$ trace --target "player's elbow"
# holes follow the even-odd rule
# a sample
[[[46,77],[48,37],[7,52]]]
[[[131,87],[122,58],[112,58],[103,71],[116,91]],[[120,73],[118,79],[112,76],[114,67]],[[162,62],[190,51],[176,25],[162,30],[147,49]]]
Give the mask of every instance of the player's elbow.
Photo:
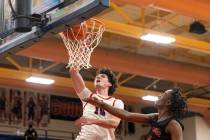
[[[119,122],[113,122],[112,124],[113,128],[117,128],[119,124]]]
[[[115,120],[108,120],[110,121],[106,121],[108,122],[106,123],[108,128],[117,128],[120,122],[120,119],[119,121]]]

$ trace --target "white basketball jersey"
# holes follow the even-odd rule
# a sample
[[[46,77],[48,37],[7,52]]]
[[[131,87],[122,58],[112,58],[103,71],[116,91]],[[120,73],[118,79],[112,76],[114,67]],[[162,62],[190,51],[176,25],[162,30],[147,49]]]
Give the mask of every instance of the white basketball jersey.
[[[114,133],[115,129],[113,128],[105,128],[95,124],[91,124],[93,125],[85,125],[81,127],[81,130],[79,134],[76,139],[77,140],[115,140],[115,136]],[[92,105],[89,103],[83,102],[83,116],[89,118],[94,119],[105,120],[109,119],[115,120],[118,124],[120,123],[120,119],[112,115],[103,109]],[[106,103],[117,108],[123,109],[124,107],[124,105],[122,101],[110,96],[106,97],[104,97],[98,94],[93,93],[88,95],[90,97],[96,97]],[[87,94],[85,94],[80,93],[79,97],[82,98],[84,97],[81,96],[86,96],[87,99]],[[82,92],[84,93],[84,91]]]

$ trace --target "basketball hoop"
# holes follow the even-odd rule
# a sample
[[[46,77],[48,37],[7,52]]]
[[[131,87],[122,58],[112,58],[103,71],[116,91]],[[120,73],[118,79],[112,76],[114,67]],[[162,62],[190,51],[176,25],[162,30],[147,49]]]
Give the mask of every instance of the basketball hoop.
[[[66,48],[67,48],[69,56],[69,61],[67,67],[67,68],[71,67],[70,68],[74,67],[80,70],[80,69],[84,68],[87,69],[91,67],[90,62],[90,60],[91,54],[96,47],[97,47],[101,40],[103,32],[105,31],[105,25],[101,22],[95,19],[91,19],[87,21],[85,21],[83,22],[78,25],[76,25],[64,31],[59,34],[61,36]]]

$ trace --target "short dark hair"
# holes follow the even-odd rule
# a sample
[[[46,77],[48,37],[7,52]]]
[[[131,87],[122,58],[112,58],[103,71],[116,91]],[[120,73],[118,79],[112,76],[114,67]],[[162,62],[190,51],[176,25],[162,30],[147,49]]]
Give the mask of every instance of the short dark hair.
[[[34,126],[31,124],[29,124],[29,128],[32,128]]]
[[[179,119],[181,119],[187,112],[187,106],[186,99],[183,97],[182,97],[180,88],[173,88],[172,90],[171,88],[169,94],[171,95],[170,98],[171,101],[170,110],[174,118]]]
[[[97,73],[98,74],[106,74],[108,78],[108,81],[113,85],[109,87],[108,94],[109,96],[114,95],[112,94],[116,91],[117,85],[117,79],[115,75],[110,69],[106,68],[101,68],[103,69],[99,69]]]

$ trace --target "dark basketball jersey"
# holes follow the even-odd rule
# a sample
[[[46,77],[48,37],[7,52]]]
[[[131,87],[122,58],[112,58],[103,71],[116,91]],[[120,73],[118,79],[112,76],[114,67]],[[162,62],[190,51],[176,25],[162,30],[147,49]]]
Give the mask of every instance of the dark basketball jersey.
[[[171,137],[169,133],[165,133],[167,132],[165,131],[167,126],[171,120],[175,120],[176,119],[170,118],[167,119],[162,121],[157,122],[159,121],[155,120],[151,121],[151,127],[147,135],[145,140],[171,140]],[[179,120],[176,120],[181,126],[183,130],[184,128],[184,127]]]

